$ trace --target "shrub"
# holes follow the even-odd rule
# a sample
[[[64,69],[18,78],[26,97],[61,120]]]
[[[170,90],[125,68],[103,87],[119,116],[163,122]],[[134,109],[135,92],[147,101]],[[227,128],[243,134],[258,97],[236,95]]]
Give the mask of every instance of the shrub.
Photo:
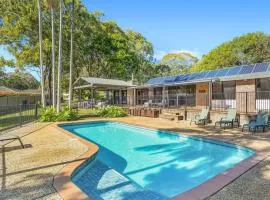
[[[49,122],[62,121],[66,121],[75,120],[79,118],[79,115],[75,112],[71,110],[67,107],[64,107],[62,111],[59,113],[58,114],[54,107],[48,107],[47,108],[41,109],[40,118],[39,116],[39,121],[44,122]]]
[[[79,119],[79,115],[75,112],[67,107],[64,107],[62,111],[58,114],[57,119],[57,121],[66,121],[75,120]]]
[[[53,107],[49,107],[47,108],[43,108],[40,110],[40,114],[39,121],[44,122],[53,122],[57,120],[57,117],[58,115],[56,111]]]
[[[111,118],[122,117],[127,116],[127,113],[125,112],[123,108],[115,106],[107,106],[109,107],[101,108],[98,110],[98,115],[101,117]]]

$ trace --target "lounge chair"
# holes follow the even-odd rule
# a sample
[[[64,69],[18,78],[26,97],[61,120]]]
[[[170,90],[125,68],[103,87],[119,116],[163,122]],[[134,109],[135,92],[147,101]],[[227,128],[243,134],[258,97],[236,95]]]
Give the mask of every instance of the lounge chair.
[[[208,108],[206,109],[202,109],[201,112],[192,119],[191,118],[190,125],[191,125],[193,121],[196,125],[202,124],[205,125],[208,119],[209,110]]]
[[[266,130],[264,129],[268,127],[268,113],[266,112],[259,112],[256,118],[256,120],[250,120],[248,124],[244,124],[242,127],[242,133],[246,127],[247,128],[254,133],[258,130],[257,129],[261,128],[263,131],[263,132]]]
[[[24,146],[20,138],[21,137],[19,137],[15,135],[0,135],[0,141],[14,140],[18,140],[20,143],[22,147],[23,149],[24,147]]]
[[[237,115],[236,109],[234,109],[230,108],[229,110],[228,108],[228,112],[226,117],[225,118],[221,118],[219,121],[215,122],[215,127],[219,124],[221,128],[223,124],[225,129],[226,125],[231,125],[231,127],[233,127],[235,122],[236,123],[238,124],[238,128],[240,124],[239,123],[238,119],[236,117],[236,113]]]

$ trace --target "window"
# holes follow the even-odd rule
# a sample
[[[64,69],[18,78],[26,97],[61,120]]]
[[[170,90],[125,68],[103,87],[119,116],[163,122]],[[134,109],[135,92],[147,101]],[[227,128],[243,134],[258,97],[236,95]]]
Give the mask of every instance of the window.
[[[212,98],[213,100],[230,99],[235,99],[236,87],[236,82],[234,81],[229,81],[225,82],[216,82],[212,84]]]
[[[268,78],[265,78],[261,79],[257,79],[256,82],[256,98],[259,99],[269,99],[270,97],[270,91],[269,87],[270,85],[270,79]]]

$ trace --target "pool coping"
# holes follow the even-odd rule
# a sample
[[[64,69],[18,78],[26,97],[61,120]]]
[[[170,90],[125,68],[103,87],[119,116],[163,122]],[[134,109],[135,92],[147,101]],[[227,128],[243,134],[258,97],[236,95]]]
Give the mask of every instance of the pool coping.
[[[170,199],[177,200],[197,200],[204,199],[208,198],[216,193],[239,177],[259,163],[265,159],[269,155],[267,154],[256,150],[252,148],[230,142],[225,141],[223,140],[213,139],[201,136],[189,136],[186,134],[182,135],[193,138],[197,138],[209,141],[210,140],[226,144],[238,146],[253,150],[255,154],[242,161],[238,163],[234,166],[230,168],[197,186],[187,191],[173,197]],[[66,130],[60,127],[63,125],[76,124],[82,124],[94,122],[116,122],[125,124],[129,125],[138,126],[145,128],[155,129],[156,128],[146,126],[129,123],[125,123],[112,120],[93,120],[95,121],[73,122],[69,122],[53,124],[53,126],[62,132],[73,138],[77,139],[88,147],[88,150],[73,162],[67,165],[59,171],[55,177],[54,175],[53,185],[62,198],[68,200],[79,199],[77,200],[91,199],[91,197],[87,196],[82,190],[71,181],[72,176],[75,171],[86,162],[97,154],[99,147],[95,144]],[[178,132],[168,131],[170,133],[178,134]]]

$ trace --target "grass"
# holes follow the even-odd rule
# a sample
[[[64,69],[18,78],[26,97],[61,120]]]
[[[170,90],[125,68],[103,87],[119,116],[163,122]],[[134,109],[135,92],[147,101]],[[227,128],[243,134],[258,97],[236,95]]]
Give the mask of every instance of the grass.
[[[29,122],[27,121],[32,121],[36,119],[35,113],[35,109],[29,109],[21,112],[21,115],[19,111],[16,111],[12,113],[8,114],[4,114],[0,112],[1,113],[0,118],[0,131],[5,129],[19,125],[22,123]]]

